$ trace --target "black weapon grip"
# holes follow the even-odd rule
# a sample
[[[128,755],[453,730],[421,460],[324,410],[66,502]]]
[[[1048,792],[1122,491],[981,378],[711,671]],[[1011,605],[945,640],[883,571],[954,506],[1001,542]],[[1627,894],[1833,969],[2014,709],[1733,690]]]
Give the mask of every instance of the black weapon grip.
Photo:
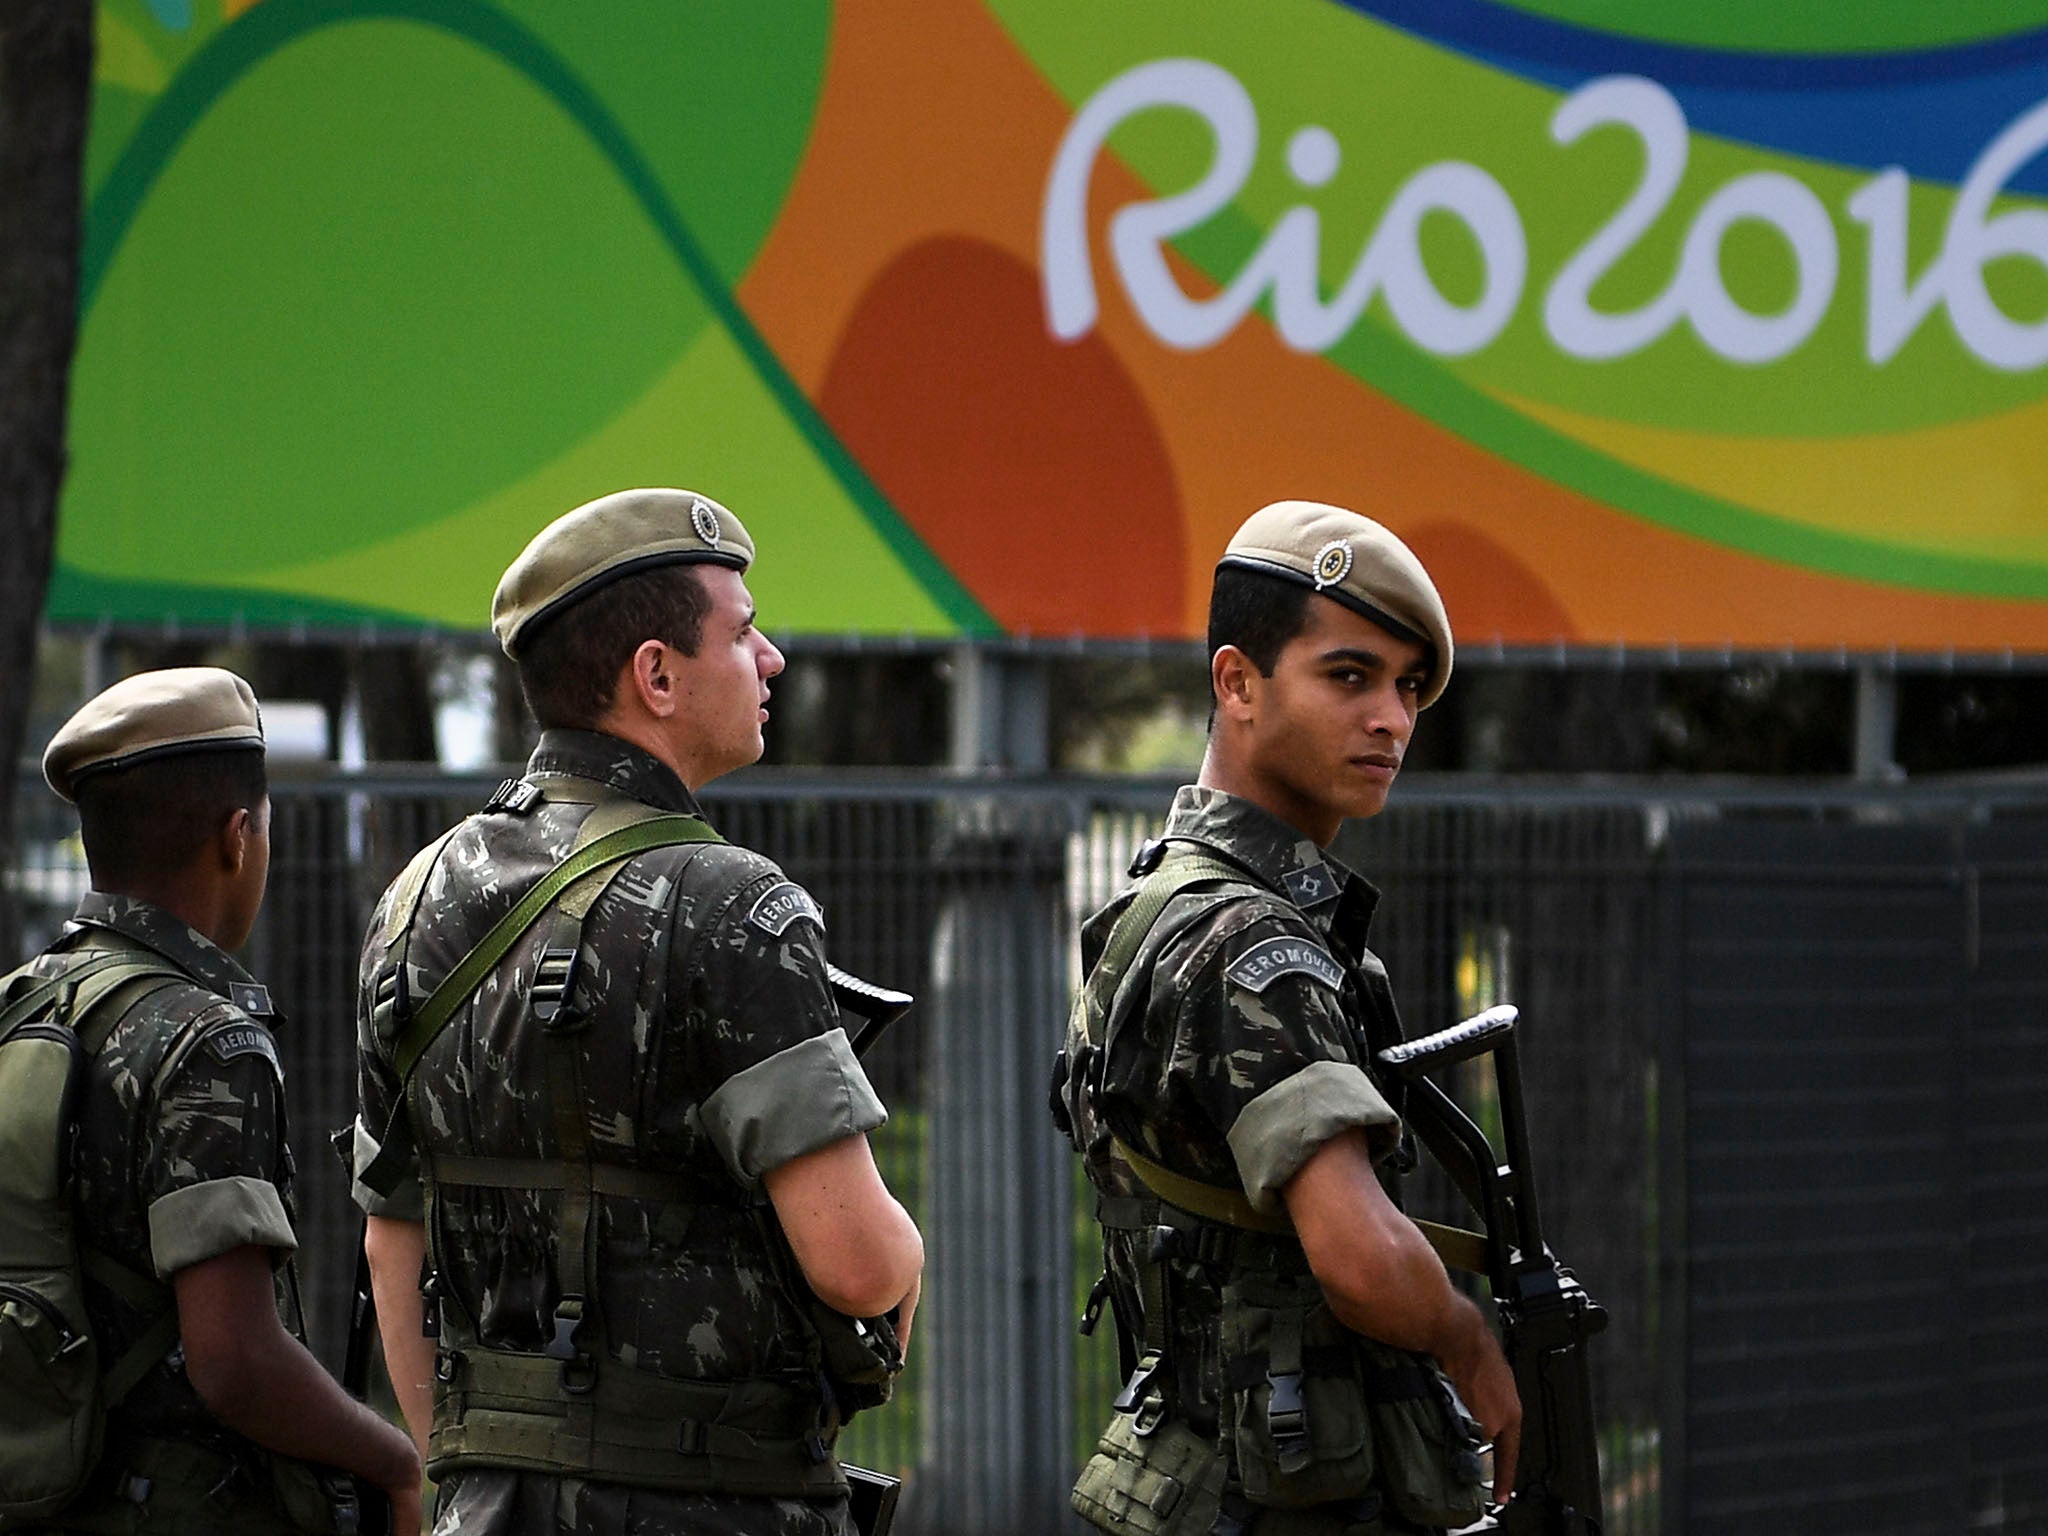
[[[915,1002],[913,994],[884,987],[853,975],[828,962],[827,979],[835,1003],[842,1013],[851,1015],[860,1022],[858,1028],[850,1032],[850,1042],[856,1056],[864,1056],[886,1030],[904,1015]]]

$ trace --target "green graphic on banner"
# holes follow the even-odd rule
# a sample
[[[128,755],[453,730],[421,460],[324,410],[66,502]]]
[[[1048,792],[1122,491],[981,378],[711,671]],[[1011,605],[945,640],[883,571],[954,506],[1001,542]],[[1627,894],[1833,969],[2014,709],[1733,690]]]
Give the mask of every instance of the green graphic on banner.
[[[585,498],[635,483],[687,484],[731,504],[764,550],[752,584],[772,630],[822,636],[1196,636],[1215,552],[1246,511],[1281,494],[1326,496],[1388,521],[1432,564],[1466,644],[2009,652],[2048,644],[2048,0],[1674,7],[1624,0],[1227,0],[1200,7],[1037,0],[721,3],[615,11],[515,0],[103,0],[80,335],[53,620],[94,625],[480,630],[497,573],[541,524]]]

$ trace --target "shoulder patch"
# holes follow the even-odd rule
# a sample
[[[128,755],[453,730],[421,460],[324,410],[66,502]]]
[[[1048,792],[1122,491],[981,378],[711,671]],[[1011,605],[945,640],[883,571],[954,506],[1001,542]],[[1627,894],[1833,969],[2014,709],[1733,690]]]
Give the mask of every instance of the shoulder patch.
[[[1299,906],[1305,909],[1317,906],[1336,898],[1339,893],[1338,881],[1320,861],[1304,868],[1287,872],[1282,879],[1290,898]]]
[[[238,1023],[214,1030],[205,1037],[206,1048],[220,1064],[225,1065],[240,1057],[258,1054],[265,1058],[281,1078],[283,1074],[273,1038],[268,1030],[255,1023]]]
[[[825,925],[822,909],[810,894],[795,882],[784,880],[772,886],[758,898],[748,916],[748,922],[779,938],[793,922],[801,918],[808,918],[822,931]]]
[[[230,984],[230,999],[243,1011],[259,1018],[274,1017],[275,1011],[266,986],[260,983],[235,982]]]
[[[1240,954],[1227,965],[1225,973],[1229,980],[1254,993],[1262,993],[1275,979],[1288,974],[1304,974],[1333,988],[1341,987],[1345,972],[1336,960],[1311,940],[1284,936],[1262,940]]]

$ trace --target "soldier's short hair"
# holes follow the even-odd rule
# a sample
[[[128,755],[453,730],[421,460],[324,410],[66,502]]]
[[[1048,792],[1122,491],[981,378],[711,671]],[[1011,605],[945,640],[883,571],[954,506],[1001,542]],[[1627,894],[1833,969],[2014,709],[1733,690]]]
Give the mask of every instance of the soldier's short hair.
[[[171,877],[187,869],[224,824],[238,809],[255,814],[269,792],[264,752],[245,750],[189,751],[92,774],[76,783],[76,803],[88,865],[97,888],[119,890]]]
[[[517,663],[522,692],[535,719],[542,728],[594,729],[612,705],[619,674],[643,642],[653,638],[687,655],[695,655],[712,604],[696,566],[670,563],[620,578],[566,609],[523,639]]]
[[[1271,676],[1286,645],[1307,628],[1312,589],[1274,575],[1233,566],[1221,566],[1215,573],[1209,610],[1207,645],[1211,658],[1224,645],[1235,646],[1265,676]]]

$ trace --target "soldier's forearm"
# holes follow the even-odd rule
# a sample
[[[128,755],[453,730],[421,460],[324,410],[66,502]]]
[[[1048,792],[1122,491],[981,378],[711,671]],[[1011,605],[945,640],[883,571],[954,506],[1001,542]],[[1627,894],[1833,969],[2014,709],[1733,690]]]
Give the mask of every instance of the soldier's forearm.
[[[372,1216],[366,1222],[364,1242],[369,1261],[379,1330],[387,1370],[400,1408],[423,1462],[432,1420],[433,1341],[424,1334],[424,1302],[419,1289],[419,1277],[425,1253],[425,1232],[421,1223]]]
[[[250,1245],[178,1271],[173,1278],[188,1376],[206,1407],[225,1424],[271,1451],[352,1472],[388,1490],[418,1483],[419,1463],[410,1441],[371,1410],[349,1398],[298,1340],[285,1331],[273,1309],[269,1251]]]

